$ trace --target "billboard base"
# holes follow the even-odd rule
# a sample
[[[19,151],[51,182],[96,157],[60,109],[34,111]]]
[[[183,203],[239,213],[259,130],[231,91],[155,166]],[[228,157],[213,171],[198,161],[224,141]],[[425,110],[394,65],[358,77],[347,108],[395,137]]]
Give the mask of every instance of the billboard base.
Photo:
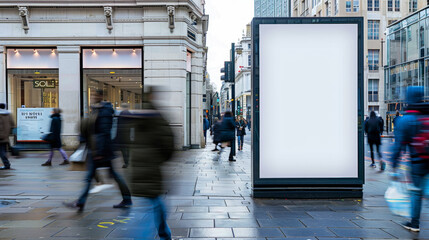
[[[298,199],[323,199],[346,198],[363,198],[363,188],[361,184],[360,186],[342,187],[311,187],[307,188],[291,187],[266,187],[268,188],[262,187],[253,188],[253,198],[275,198]]]

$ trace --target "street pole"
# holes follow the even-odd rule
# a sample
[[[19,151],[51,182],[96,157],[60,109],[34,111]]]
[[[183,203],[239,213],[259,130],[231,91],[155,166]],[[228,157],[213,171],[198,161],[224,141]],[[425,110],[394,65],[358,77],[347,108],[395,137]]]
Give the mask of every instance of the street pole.
[[[235,125],[236,116],[235,103],[236,102],[235,95],[235,43],[232,43],[231,46],[231,76],[231,83],[232,81],[231,89],[232,87],[231,91],[232,97],[231,96],[232,102],[232,110],[234,122]],[[236,131],[234,128],[234,139],[231,146],[232,150],[232,157],[231,155],[229,160],[232,160],[236,155]]]

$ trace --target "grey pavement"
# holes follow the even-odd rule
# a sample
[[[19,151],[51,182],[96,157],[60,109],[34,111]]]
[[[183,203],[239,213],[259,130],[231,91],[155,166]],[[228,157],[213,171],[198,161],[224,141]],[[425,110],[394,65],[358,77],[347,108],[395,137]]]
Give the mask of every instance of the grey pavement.
[[[205,149],[190,150],[176,153],[175,160],[165,165],[168,214],[168,221],[175,239],[221,240],[226,239],[324,239],[429,239],[429,210],[424,208],[422,216],[422,231],[418,234],[410,233],[398,225],[404,218],[394,216],[390,213],[383,196],[389,180],[387,174],[368,167],[368,157],[366,164],[366,180],[363,199],[331,199],[327,200],[307,199],[256,199],[251,197],[250,135],[246,135],[244,151],[237,153],[237,162],[228,162],[228,149],[219,159],[216,152],[212,152],[213,145],[209,144]],[[62,206],[62,202],[75,200],[82,188],[85,172],[69,171],[67,166],[59,166],[60,157],[56,156],[53,167],[40,167],[49,154],[46,152],[25,153],[21,158],[11,158],[13,170],[0,172],[0,239],[123,239],[157,239],[154,229],[152,209],[146,199],[134,198],[134,206],[127,210],[113,209],[112,205],[122,200],[118,188],[112,188],[90,195],[84,213],[79,214]],[[382,151],[388,156],[391,139],[384,139]],[[117,158],[115,162],[120,172],[126,174],[121,168],[121,159]]]

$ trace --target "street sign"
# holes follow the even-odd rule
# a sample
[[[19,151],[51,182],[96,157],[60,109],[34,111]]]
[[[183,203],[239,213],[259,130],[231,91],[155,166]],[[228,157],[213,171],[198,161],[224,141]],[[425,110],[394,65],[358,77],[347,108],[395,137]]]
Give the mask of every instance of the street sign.
[[[222,80],[226,82],[232,82],[232,77],[231,79],[232,73],[231,74],[232,67],[232,63],[229,61],[225,61],[224,64],[224,68],[221,69],[221,73],[224,73],[224,75],[221,75],[221,80]]]

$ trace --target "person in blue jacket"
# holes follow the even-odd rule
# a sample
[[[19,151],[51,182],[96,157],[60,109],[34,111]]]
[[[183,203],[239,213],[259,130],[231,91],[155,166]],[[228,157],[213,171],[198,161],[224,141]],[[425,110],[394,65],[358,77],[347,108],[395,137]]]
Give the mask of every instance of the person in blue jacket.
[[[231,147],[231,149],[229,157],[229,161],[236,161],[233,157],[233,144],[232,144],[235,139],[235,133],[236,125],[233,116],[232,112],[226,112],[223,117],[222,120],[220,127],[220,140],[222,143],[221,147],[221,151],[219,151],[219,156],[223,151],[223,149],[227,146]]]
[[[204,135],[205,143],[207,143],[207,131],[210,127],[210,124],[207,118],[207,115],[205,115],[203,121],[203,127]]]
[[[408,147],[411,160],[410,168],[412,181],[414,188],[410,191],[411,197],[411,221],[402,223],[401,225],[408,230],[416,232],[420,231],[420,216],[422,205],[423,189],[422,191],[425,176],[429,174],[429,166],[428,161],[423,159],[418,153],[412,144],[414,140],[413,138],[419,133],[421,126],[419,119],[422,116],[429,116],[429,104],[423,102],[424,91],[423,87],[412,86],[407,89],[406,100],[408,104],[406,114],[395,122],[395,143],[393,151],[392,166],[394,174],[398,166],[398,160],[401,154],[402,150],[404,150]],[[397,173],[392,175],[397,177]]]

